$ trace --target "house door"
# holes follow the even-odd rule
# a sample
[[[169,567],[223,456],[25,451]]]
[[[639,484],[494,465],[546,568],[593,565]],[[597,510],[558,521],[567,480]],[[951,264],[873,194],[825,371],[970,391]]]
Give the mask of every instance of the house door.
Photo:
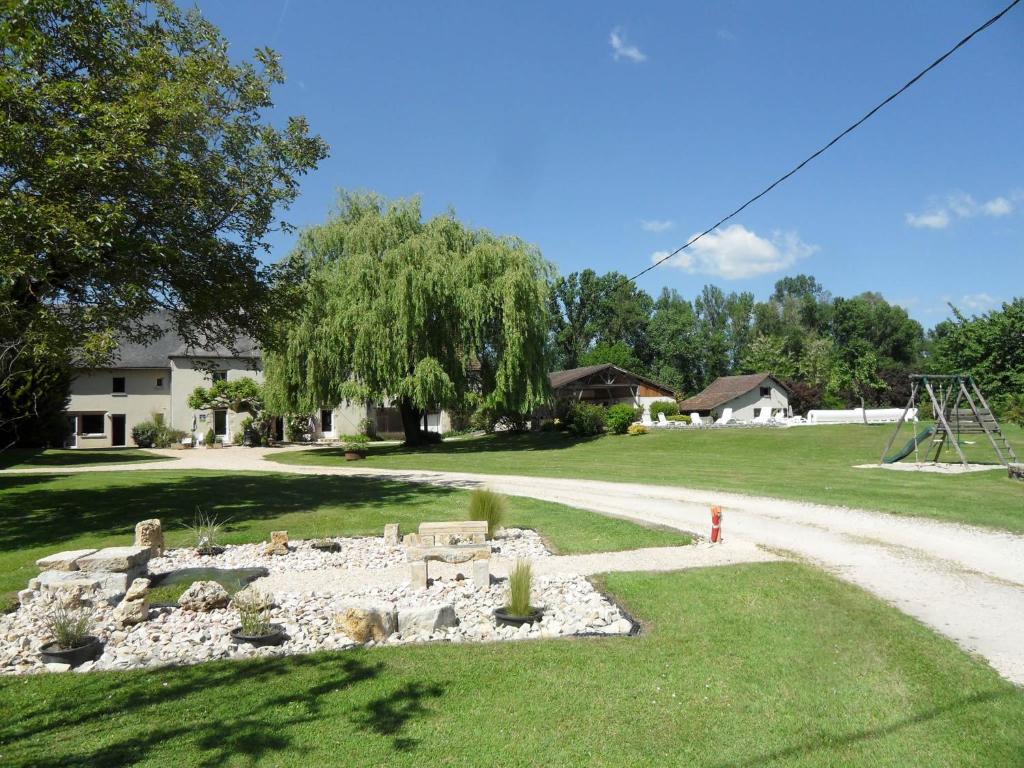
[[[227,410],[214,410],[214,432],[216,437],[226,437],[227,433]]]
[[[125,415],[111,414],[112,446],[117,447],[122,447],[126,445],[126,419]]]

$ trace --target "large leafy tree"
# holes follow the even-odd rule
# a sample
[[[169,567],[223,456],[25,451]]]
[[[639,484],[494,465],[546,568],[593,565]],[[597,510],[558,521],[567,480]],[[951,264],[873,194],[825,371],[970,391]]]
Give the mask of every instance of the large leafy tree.
[[[325,142],[310,134],[303,118],[290,118],[276,128],[264,119],[272,86],[284,80],[276,55],[268,49],[257,50],[254,63],[231,61],[226,40],[196,10],[182,11],[170,0],[26,0],[4,3],[0,19],[0,289],[0,333],[5,344],[31,352],[9,359],[52,357],[93,364],[106,363],[118,337],[144,342],[161,331],[147,320],[157,308],[169,312],[178,332],[190,343],[231,345],[239,332],[261,337],[266,329],[270,272],[258,260],[279,208],[294,200],[298,178],[326,156]]]
[[[483,408],[496,412],[525,413],[547,401],[550,392],[547,377],[548,292],[552,269],[534,248],[517,239],[499,237],[463,226],[451,213],[423,221],[418,200],[387,202],[374,195],[343,194],[337,212],[324,224],[305,231],[290,261],[282,291],[293,310],[278,339],[265,355],[268,405],[278,412],[307,411],[343,400],[395,401],[400,409],[407,443],[416,444],[424,438],[420,430],[423,414],[433,407],[464,407],[467,395],[474,394]]]

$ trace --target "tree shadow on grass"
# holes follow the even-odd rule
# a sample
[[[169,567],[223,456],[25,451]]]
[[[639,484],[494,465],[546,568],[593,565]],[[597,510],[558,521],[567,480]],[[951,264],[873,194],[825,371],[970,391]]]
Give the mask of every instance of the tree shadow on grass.
[[[168,457],[150,453],[146,453],[134,448],[80,449],[73,450],[55,449],[19,449],[13,448],[0,452],[0,470],[12,467],[70,467],[103,464],[125,464],[139,462],[155,462],[166,463],[174,460]]]
[[[326,505],[336,510],[387,508],[450,496],[455,490],[385,478],[282,474],[149,471],[117,474],[107,473],[85,475],[0,478],[0,551],[57,544],[84,535],[133,536],[134,525],[143,518],[160,517],[167,532],[193,522],[197,507],[235,523],[272,518],[289,513],[313,511]]]
[[[293,727],[306,729],[321,720],[326,730],[359,694],[360,686],[376,680],[386,671],[382,661],[367,662],[364,654],[325,653],[239,662],[229,661],[158,671],[79,676],[73,674],[61,707],[53,707],[52,696],[38,698],[39,704],[23,709],[0,726],[0,740],[8,753],[24,751],[23,765],[99,766],[133,764],[151,757],[157,751],[176,755],[183,763],[214,767],[241,759],[251,764],[283,750],[300,751],[290,732]],[[413,749],[416,742],[401,735],[410,720],[428,713],[421,700],[442,695],[442,686],[411,683],[366,705],[365,712],[349,716],[354,724],[378,735],[389,737],[397,749]],[[101,743],[84,751],[76,749],[81,741],[74,738],[75,729],[89,728]],[[54,755],[53,746],[66,743],[74,754]],[[35,744],[50,744],[44,756],[33,752]],[[98,733],[93,729],[102,722],[104,730]],[[184,756],[174,748],[178,741]]]

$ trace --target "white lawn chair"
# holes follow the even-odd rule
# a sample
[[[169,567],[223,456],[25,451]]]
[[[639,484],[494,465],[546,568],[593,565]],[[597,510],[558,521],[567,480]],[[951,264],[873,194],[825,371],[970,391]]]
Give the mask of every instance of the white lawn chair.
[[[668,421],[666,417],[664,412],[658,412],[658,426],[665,427],[671,427],[672,423]]]
[[[653,426],[653,422],[650,415],[649,409],[644,408],[641,415],[641,419],[639,423],[647,427]]]
[[[735,423],[735,419],[733,417],[733,409],[729,407],[724,409],[720,418],[714,423],[717,425],[725,425]]]
[[[693,412],[690,414],[691,424],[694,426],[700,427],[703,426],[703,421],[699,413]]]

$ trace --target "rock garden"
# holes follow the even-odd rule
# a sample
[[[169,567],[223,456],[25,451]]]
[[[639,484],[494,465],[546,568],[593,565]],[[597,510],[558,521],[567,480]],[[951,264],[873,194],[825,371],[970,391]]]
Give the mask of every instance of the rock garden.
[[[132,546],[55,553],[38,561],[40,572],[19,595],[19,609],[0,617],[0,674],[139,668],[200,663],[216,659],[287,655],[365,646],[431,642],[484,642],[595,634],[629,634],[635,624],[581,575],[533,575],[531,563],[553,556],[535,531],[499,527],[496,514],[482,520],[425,522],[416,531],[402,535],[397,524],[386,525],[382,536],[289,540],[286,530],[270,532],[269,543],[220,545],[221,525],[213,518],[199,517],[192,528],[195,546],[165,550],[160,520],[140,521]],[[483,492],[474,505],[500,505],[500,500]]]

